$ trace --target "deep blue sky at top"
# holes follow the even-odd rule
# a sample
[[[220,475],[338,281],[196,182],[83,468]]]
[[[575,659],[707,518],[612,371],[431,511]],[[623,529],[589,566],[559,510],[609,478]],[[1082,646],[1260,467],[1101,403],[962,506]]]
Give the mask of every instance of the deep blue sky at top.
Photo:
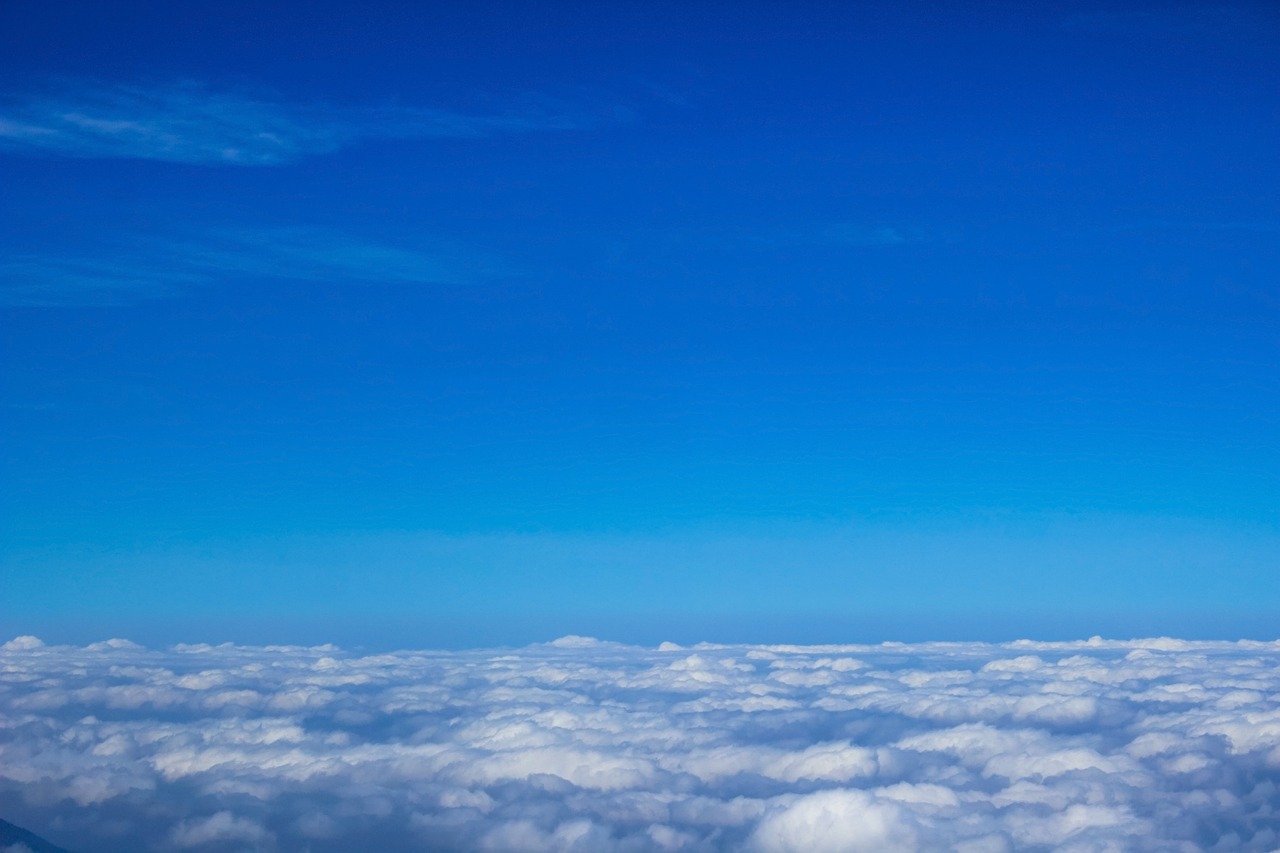
[[[0,280],[4,629],[145,631],[157,618],[222,620],[359,611],[363,618],[538,613],[540,630],[593,628],[583,613],[647,620],[677,611],[721,618],[728,632],[766,614],[1062,612],[1130,614],[1097,623],[1120,632],[1153,614],[1217,608],[1221,634],[1242,611],[1276,613],[1280,476],[1280,12],[1270,3],[150,3],[7,1],[0,9]],[[461,631],[459,643],[523,635]]]

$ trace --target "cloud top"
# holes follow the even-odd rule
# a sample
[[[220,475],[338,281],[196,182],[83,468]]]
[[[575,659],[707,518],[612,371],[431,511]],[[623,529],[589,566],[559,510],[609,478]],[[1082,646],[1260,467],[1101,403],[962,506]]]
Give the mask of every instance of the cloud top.
[[[154,651],[116,640],[76,649],[20,638],[0,646],[0,810],[25,816],[34,830],[61,827],[60,842],[108,851],[350,850],[571,851],[742,851],[748,853],[945,849],[965,851],[1274,850],[1280,842],[1280,643],[1159,641],[839,646],[716,646],[640,648],[570,637],[524,649],[363,655],[329,647],[184,646]]]

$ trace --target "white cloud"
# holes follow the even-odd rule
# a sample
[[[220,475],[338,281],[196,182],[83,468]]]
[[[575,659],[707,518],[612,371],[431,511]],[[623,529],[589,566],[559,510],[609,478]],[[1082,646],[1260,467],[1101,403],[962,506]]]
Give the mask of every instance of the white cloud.
[[[752,835],[750,847],[763,853],[900,853],[913,853],[917,848],[917,835],[911,821],[910,814],[896,804],[885,802],[863,791],[837,789],[819,792],[799,798],[762,820]]]
[[[229,811],[220,811],[207,818],[183,821],[172,831],[171,838],[174,845],[181,848],[204,847],[213,844],[233,843],[239,845],[246,842],[259,849],[268,842],[269,835],[262,827],[255,823],[235,816]]]
[[[365,656],[335,648],[182,646],[160,652],[117,640],[81,648],[50,646],[28,636],[0,645],[0,814],[21,814],[33,829],[58,825],[60,838],[85,849],[233,851],[442,850],[749,853],[943,849],[987,853],[1021,850],[1275,850],[1280,838],[1280,643],[1178,641],[838,646],[715,646],[639,648],[575,637],[513,651],[403,652]]]
[[[8,641],[0,646],[0,650],[9,651],[24,651],[38,649],[44,646],[43,642],[39,638],[28,635],[22,635]]]
[[[457,138],[580,127],[589,124],[584,118],[543,110],[480,115],[413,107],[349,108],[297,103],[234,91],[221,91],[190,81],[154,86],[124,85],[82,80],[66,82],[47,92],[5,96],[0,102],[0,146],[19,152],[43,152],[78,157],[147,159],[182,163],[256,166],[284,164],[309,155],[330,153],[362,139]]]

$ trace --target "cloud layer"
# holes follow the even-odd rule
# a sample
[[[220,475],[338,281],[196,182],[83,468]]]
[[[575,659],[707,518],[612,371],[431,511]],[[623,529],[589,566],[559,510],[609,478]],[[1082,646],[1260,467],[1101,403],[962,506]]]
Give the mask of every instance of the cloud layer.
[[[331,647],[180,646],[159,652],[116,640],[83,648],[43,646],[32,637],[0,646],[0,807],[4,816],[69,845],[104,851],[341,851],[353,849],[475,851],[741,851],[748,853],[925,850],[989,851],[1276,850],[1280,843],[1280,643],[1176,641],[845,646],[716,646],[640,648],[573,638],[517,650],[360,655]]]
[[[589,124],[583,118],[541,109],[489,115],[472,115],[436,109],[395,107],[357,109],[292,103],[230,91],[219,91],[190,81],[145,87],[77,80],[47,92],[12,95],[0,99],[0,148],[81,157],[146,159],[183,163],[261,166],[288,163],[308,155],[329,153],[363,139],[460,138],[543,130],[564,130]]]

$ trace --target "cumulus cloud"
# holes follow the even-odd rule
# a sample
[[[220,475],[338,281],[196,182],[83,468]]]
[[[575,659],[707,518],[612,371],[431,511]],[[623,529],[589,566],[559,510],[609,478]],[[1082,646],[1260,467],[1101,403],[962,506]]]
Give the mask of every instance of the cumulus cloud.
[[[305,104],[229,90],[219,90],[191,81],[145,86],[78,80],[39,93],[11,94],[0,100],[0,147],[19,152],[41,152],[80,157],[147,159],[182,163],[257,166],[284,164],[306,156],[333,152],[363,139],[460,138],[581,127],[591,123],[583,117],[539,108],[485,115],[412,107],[342,108],[330,105]]]
[[[1006,851],[1276,850],[1280,839],[1280,643],[1177,641],[829,646],[718,646],[639,648],[575,637],[516,650],[358,654],[336,648],[185,646],[153,651],[119,640],[73,649],[23,637],[0,646],[0,811],[39,831],[57,827],[59,842],[101,851],[305,851],[385,850],[806,853],[909,850]]]

